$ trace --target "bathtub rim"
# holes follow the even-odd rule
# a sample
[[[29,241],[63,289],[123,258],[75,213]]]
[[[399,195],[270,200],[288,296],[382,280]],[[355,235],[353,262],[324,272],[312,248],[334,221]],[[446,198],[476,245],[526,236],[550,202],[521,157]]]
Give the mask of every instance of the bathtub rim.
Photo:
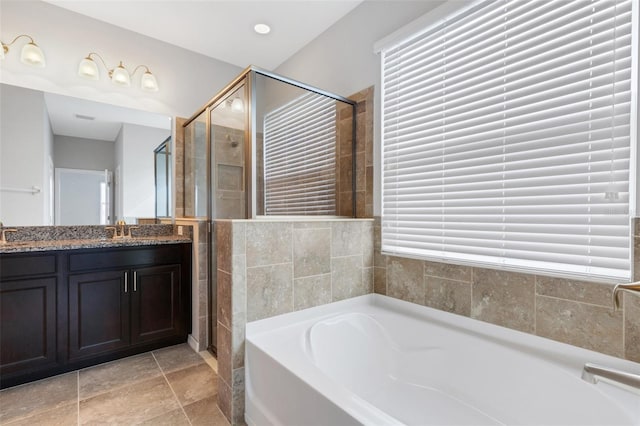
[[[442,326],[466,334],[470,334],[550,362],[579,379],[585,362],[593,362],[634,373],[640,374],[640,363],[623,359],[494,324],[377,294],[366,295],[246,323],[246,332],[245,359],[249,360],[248,352],[252,346],[264,353],[274,362],[320,393],[334,404],[356,419],[363,421],[368,415],[367,410],[373,406],[363,400],[353,404],[352,394],[334,383],[320,371],[315,369],[305,368],[305,360],[298,359],[294,356],[276,359],[270,351],[270,342],[266,340],[271,332],[285,333],[287,329],[295,329],[296,333],[308,329],[315,323],[341,315],[354,312],[355,307],[371,306]],[[628,391],[601,382],[596,385],[603,395],[614,400],[608,393],[600,389],[604,387],[615,394]],[[247,385],[250,381],[250,366],[246,361]],[[622,406],[628,412],[627,404],[617,401]],[[247,394],[247,404],[251,403]],[[392,425],[398,422],[387,422]],[[345,405],[345,400],[350,402]]]

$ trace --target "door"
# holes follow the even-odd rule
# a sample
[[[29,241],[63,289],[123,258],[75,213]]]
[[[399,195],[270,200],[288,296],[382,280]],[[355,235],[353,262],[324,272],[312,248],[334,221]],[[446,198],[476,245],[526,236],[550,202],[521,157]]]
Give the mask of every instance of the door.
[[[129,273],[126,269],[71,275],[69,279],[69,356],[71,360],[127,347],[130,343],[130,312],[129,295],[131,290]]]
[[[111,209],[110,199],[111,195],[111,171],[102,171],[56,168],[55,173],[55,225],[85,225],[106,224],[110,223]]]
[[[181,298],[181,270],[180,265],[166,265],[142,268],[138,268],[133,271],[132,291],[132,343],[142,343],[185,334]]]
[[[56,295],[57,281],[56,277],[8,280],[0,280],[0,377],[16,371],[24,371],[42,369],[56,363],[56,342],[57,330]]]
[[[215,354],[217,350],[217,297],[216,230],[214,223],[216,219],[245,219],[247,215],[246,184],[248,172],[245,163],[248,134],[248,113],[247,102],[248,98],[247,87],[244,82],[234,88],[216,105],[210,110],[209,125],[209,195],[208,217],[210,221],[208,225],[209,229],[209,262],[209,314],[210,318],[209,329],[209,348]]]

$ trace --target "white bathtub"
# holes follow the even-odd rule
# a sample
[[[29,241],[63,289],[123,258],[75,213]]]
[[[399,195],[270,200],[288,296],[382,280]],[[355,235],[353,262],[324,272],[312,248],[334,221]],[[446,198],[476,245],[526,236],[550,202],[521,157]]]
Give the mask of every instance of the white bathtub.
[[[590,362],[636,374],[640,373],[640,364],[608,356],[486,323],[378,295],[369,295],[279,316],[247,324],[245,370],[246,387],[245,418],[249,425],[331,426],[364,424],[373,425],[640,425],[640,394],[603,382],[591,384],[581,379],[583,364]]]

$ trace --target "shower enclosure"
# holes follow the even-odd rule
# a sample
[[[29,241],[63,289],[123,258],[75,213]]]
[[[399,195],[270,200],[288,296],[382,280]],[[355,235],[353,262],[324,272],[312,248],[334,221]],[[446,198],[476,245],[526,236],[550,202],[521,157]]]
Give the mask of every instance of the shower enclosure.
[[[355,102],[348,99],[254,67],[249,67],[184,123],[184,216],[208,221],[209,329],[209,347],[215,354],[217,337],[216,332],[216,232],[214,221],[220,219],[254,219],[266,216],[355,216],[355,145],[356,119]]]

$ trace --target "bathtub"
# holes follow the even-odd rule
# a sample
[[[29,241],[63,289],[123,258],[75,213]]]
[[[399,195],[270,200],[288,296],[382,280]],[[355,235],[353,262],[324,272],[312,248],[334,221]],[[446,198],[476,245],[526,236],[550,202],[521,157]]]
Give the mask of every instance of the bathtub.
[[[379,425],[640,425],[640,392],[603,381],[593,384],[580,379],[584,363],[594,363],[636,374],[640,373],[640,364],[624,360],[486,323],[379,295],[372,294],[250,323],[246,325],[245,367],[245,419],[250,426],[281,425],[302,426]]]

